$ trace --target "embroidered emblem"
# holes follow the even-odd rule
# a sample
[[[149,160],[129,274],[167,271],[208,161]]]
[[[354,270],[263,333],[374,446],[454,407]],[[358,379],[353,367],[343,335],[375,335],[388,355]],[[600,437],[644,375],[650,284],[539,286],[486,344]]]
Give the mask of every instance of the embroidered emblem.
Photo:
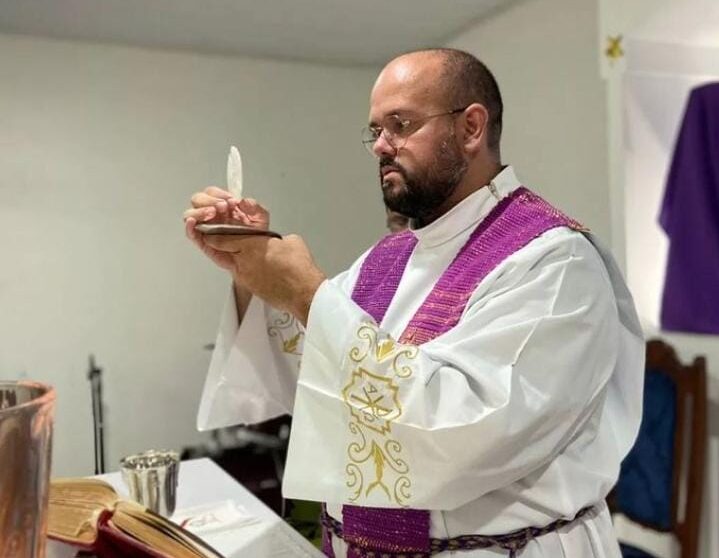
[[[401,415],[402,411],[398,396],[398,387],[391,378],[387,378],[370,373],[364,368],[359,367],[352,373],[350,383],[343,389],[343,399],[349,405],[351,413],[358,422],[382,435],[390,432],[390,423]]]
[[[409,466],[401,456],[402,444],[392,437],[391,424],[403,414],[400,396],[401,382],[412,376],[412,367],[406,362],[415,359],[418,353],[417,347],[400,344],[389,338],[378,339],[379,333],[376,327],[365,324],[359,328],[356,335],[359,342],[349,351],[349,359],[358,365],[352,372],[348,381],[342,391],[342,397],[350,412],[349,430],[355,439],[348,445],[347,452],[349,461],[345,469],[347,476],[346,485],[353,491],[348,500],[355,502],[378,490],[389,501],[405,507],[411,496],[410,489]]]

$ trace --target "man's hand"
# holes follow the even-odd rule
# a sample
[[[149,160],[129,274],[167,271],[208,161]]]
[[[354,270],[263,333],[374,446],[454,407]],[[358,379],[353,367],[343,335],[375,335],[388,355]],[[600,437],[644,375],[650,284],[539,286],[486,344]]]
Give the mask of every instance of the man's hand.
[[[185,230],[187,237],[195,244],[218,266],[231,272],[233,276],[235,299],[238,321],[242,320],[247,309],[252,295],[248,290],[240,285],[234,274],[236,266],[231,254],[216,250],[205,242],[205,236],[195,230],[195,224],[200,223],[226,224],[250,226],[266,230],[269,228],[270,215],[268,211],[252,199],[235,199],[230,192],[214,187],[208,187],[204,191],[194,194],[191,199],[192,207],[184,212]]]
[[[204,191],[194,194],[191,199],[192,207],[184,212],[185,230],[187,236],[194,243],[218,266],[229,271],[233,272],[235,268],[234,261],[229,254],[214,249],[205,242],[205,236],[195,230],[195,224],[200,223],[226,224],[250,226],[265,230],[269,228],[270,213],[253,199],[246,198],[240,199],[233,198],[231,193],[216,187],[208,187]]]
[[[316,265],[308,248],[301,237],[294,235],[289,235],[281,239],[257,236],[206,235],[202,241],[213,251],[232,261],[232,273],[236,282],[275,307],[291,312],[302,324],[306,325],[310,306],[315,293],[326,277]]]

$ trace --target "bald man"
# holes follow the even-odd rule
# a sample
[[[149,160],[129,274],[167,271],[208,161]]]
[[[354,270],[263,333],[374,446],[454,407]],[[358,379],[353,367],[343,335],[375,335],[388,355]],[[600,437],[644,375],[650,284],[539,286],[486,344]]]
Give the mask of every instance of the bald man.
[[[614,262],[581,225],[520,184],[513,169],[500,161],[503,102],[494,77],[479,60],[462,51],[440,49],[409,53],[392,60],[381,72],[371,93],[369,121],[362,141],[377,159],[382,195],[388,209],[410,217],[410,229],[383,237],[340,276],[327,279],[300,236],[282,238],[204,236],[193,230],[197,222],[230,222],[268,228],[270,215],[254,200],[238,200],[213,187],[196,194],[186,215],[186,234],[234,279],[234,297],[223,318],[198,417],[200,428],[258,422],[283,413],[294,414],[283,488],[285,497],[325,502],[323,552],[328,556],[410,556],[619,558],[620,554],[604,499],[617,478],[620,462],[633,443],[640,420],[644,343],[630,296]]]

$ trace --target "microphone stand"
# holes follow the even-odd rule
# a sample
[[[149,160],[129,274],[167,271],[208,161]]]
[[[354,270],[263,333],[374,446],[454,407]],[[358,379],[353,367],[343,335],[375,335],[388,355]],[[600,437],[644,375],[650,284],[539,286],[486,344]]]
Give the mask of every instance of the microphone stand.
[[[89,361],[88,379],[91,385],[93,424],[95,463],[95,475],[105,473],[104,452],[104,429],[103,416],[102,393],[102,369],[96,366],[94,356],[90,354]]]

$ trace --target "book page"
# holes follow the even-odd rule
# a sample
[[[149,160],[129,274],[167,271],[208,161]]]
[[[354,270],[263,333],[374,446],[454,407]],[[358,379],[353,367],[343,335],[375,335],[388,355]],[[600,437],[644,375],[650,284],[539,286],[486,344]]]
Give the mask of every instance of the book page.
[[[94,479],[56,479],[51,481],[49,493],[48,535],[52,537],[89,546],[95,541],[97,534],[97,522],[102,512],[113,508],[118,499],[118,495],[108,483]]]
[[[88,502],[98,504],[107,509],[111,509],[120,498],[112,486],[106,482],[98,479],[72,478],[59,478],[51,480],[50,494],[50,498],[64,500]]]
[[[223,557],[197,537],[166,519],[132,503],[123,501],[119,504],[111,522],[118,528],[156,550],[180,558],[188,557],[213,558],[221,558]]]
[[[97,534],[96,528],[98,515],[95,506],[79,507],[75,504],[61,505],[54,503],[49,506],[48,513],[48,536],[59,539],[84,545],[90,545],[95,541]]]

